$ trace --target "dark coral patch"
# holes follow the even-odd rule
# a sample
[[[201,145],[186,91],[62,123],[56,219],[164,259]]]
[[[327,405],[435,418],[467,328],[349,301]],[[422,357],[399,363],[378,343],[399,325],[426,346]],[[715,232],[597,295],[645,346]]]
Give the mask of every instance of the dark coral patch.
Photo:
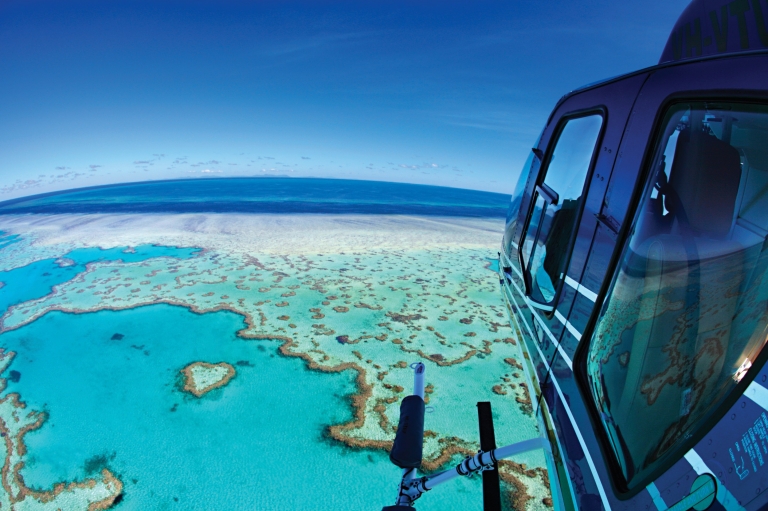
[[[116,456],[116,453],[105,453],[93,456],[85,461],[83,468],[86,474],[92,474],[97,472],[106,467],[110,461],[114,460]]]
[[[385,314],[393,320],[397,322],[408,324],[410,321],[422,319],[427,319],[426,317],[420,314],[402,314],[393,312],[389,312]]]

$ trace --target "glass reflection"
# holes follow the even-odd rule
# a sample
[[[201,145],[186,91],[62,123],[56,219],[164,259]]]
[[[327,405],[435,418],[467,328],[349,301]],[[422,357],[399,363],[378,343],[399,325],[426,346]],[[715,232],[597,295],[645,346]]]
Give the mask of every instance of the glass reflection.
[[[591,390],[606,433],[630,489],[660,464],[677,459],[675,448],[683,440],[691,438],[749,372],[768,335],[768,152],[768,110],[765,106],[693,103],[677,105],[668,113],[657,149],[650,180],[632,233],[589,347],[587,370]]]

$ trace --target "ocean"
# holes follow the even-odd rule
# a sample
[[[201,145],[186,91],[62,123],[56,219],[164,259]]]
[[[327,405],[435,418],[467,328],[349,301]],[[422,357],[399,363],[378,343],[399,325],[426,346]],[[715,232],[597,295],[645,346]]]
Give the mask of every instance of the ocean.
[[[0,202],[0,214],[145,213],[263,213],[293,214],[298,213],[342,214],[392,214],[471,217],[505,217],[510,195],[470,190],[432,186],[370,181],[299,178],[266,178],[239,178],[154,181],[79,189],[40,195]]]
[[[406,365],[419,360],[427,365],[429,412],[426,421],[425,466],[446,468],[477,449],[476,401],[492,402],[499,445],[539,435],[518,358],[520,354],[498,288],[496,251],[504,224],[507,196],[435,187],[348,181],[262,178],[156,182],[78,190],[0,203],[0,344],[5,388],[0,396],[0,430],[18,449],[6,455],[6,463],[20,468],[1,475],[0,506],[41,509],[207,510],[224,509],[377,509],[394,503],[400,472],[386,457],[397,424],[400,399],[411,391],[412,372]],[[548,508],[544,454],[532,451],[506,469],[505,503],[530,511]],[[419,510],[481,508],[480,479],[460,479],[428,493],[416,503]],[[188,391],[186,369],[199,364],[230,366],[235,377],[197,396]]]

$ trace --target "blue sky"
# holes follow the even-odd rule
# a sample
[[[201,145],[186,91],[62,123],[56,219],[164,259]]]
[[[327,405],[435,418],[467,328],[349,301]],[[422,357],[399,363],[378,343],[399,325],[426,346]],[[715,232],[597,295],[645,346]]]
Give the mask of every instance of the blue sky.
[[[563,94],[580,85],[657,63],[669,32],[688,0],[605,1],[509,1],[255,2],[135,1],[3,0],[0,11],[0,200],[60,189],[128,181],[177,178],[279,175],[366,179],[432,184],[510,193],[521,166],[554,104]]]

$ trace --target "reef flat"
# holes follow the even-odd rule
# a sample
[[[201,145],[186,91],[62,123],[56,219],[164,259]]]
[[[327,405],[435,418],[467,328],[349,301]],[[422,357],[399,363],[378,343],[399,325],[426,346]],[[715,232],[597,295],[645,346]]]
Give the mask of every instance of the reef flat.
[[[212,390],[225,386],[236,374],[235,368],[231,365],[225,362],[214,364],[203,362],[195,362],[183,368],[180,372],[184,375],[184,381],[183,390],[192,394],[197,397],[201,397]]]
[[[124,311],[157,304],[178,305],[200,315],[225,310],[243,317],[244,326],[235,332],[242,343],[278,342],[282,356],[302,359],[308,368],[321,372],[354,374],[356,391],[350,396],[351,419],[327,425],[326,436],[355,449],[387,450],[391,445],[399,412],[399,401],[412,387],[410,363],[421,359],[427,366],[427,400],[433,411],[426,417],[425,469],[432,471],[478,449],[475,401],[492,401],[499,445],[538,436],[514,334],[509,327],[495,274],[487,268],[499,242],[502,220],[364,215],[110,215],[0,216],[0,229],[17,237],[1,250],[0,272],[14,271],[48,259],[65,261],[72,251],[88,248],[129,250],[133,247],[152,245],[186,250],[184,257],[174,257],[172,251],[139,260],[105,260],[90,262],[66,281],[54,283],[47,294],[10,305],[0,319],[0,345],[4,334],[20,330],[54,311],[79,315],[101,311]],[[547,509],[548,483],[542,453],[531,453],[513,463],[503,465],[510,498],[518,509]],[[14,287],[1,278],[7,284],[3,291],[14,292]],[[427,496],[420,508],[429,509]],[[398,471],[392,470],[394,488]],[[237,360],[226,360],[232,369]]]

